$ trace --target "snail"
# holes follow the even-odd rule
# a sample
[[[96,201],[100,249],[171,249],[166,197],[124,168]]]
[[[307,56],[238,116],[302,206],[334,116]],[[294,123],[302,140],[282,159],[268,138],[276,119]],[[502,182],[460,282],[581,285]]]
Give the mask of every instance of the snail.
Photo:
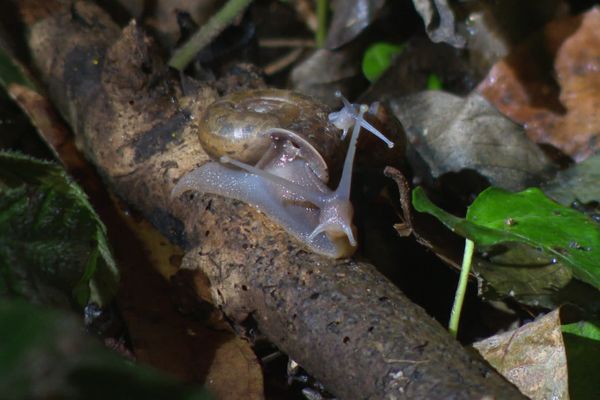
[[[209,106],[202,117],[199,135],[200,143],[210,157],[220,162],[211,161],[183,176],[173,189],[171,196],[176,197],[189,190],[220,195],[243,201],[256,207],[280,224],[286,231],[304,243],[313,251],[330,257],[339,258],[351,255],[357,247],[355,228],[352,223],[353,208],[349,199],[353,164],[359,132],[362,126],[380,137],[390,146],[394,145],[362,118],[369,107],[353,105],[343,98],[344,107],[336,113],[327,114],[321,105],[307,96],[285,90],[263,89],[235,93],[224,97]],[[340,181],[335,191],[328,187],[329,172],[327,162],[334,159],[342,140],[336,128],[347,131],[353,127]]]

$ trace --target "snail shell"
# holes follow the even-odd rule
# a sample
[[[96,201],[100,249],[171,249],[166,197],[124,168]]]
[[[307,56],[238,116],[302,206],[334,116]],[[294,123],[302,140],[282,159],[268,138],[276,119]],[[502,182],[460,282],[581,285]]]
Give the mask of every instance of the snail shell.
[[[353,208],[349,200],[353,161],[360,127],[368,123],[362,118],[367,108],[350,105],[353,131],[344,162],[344,168],[337,188],[333,190],[326,185],[329,174],[326,160],[333,162],[340,157],[341,140],[339,132],[329,120],[330,116],[324,107],[309,97],[289,91],[269,89],[240,92],[226,96],[209,106],[202,118],[199,139],[205,151],[218,162],[209,162],[182,177],[172,191],[173,198],[189,190],[215,194],[243,201],[256,207],[277,222],[289,233],[317,253],[336,258],[350,256],[356,249],[355,229],[352,224]]]
[[[328,113],[324,106],[307,96],[292,91],[275,89],[260,89],[232,93],[222,98],[210,105],[203,115],[198,136],[203,148],[211,158],[218,160],[223,155],[247,164],[256,165],[267,154],[272,145],[272,136],[288,139],[297,146],[315,174],[324,182],[328,181],[329,173],[328,162],[335,162],[341,143],[338,131],[328,121]]]

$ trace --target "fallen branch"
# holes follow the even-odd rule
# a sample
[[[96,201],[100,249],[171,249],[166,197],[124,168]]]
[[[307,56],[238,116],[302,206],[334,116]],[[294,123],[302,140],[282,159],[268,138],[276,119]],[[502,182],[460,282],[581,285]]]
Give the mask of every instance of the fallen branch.
[[[266,336],[341,398],[417,398],[430,399],[523,398],[517,389],[479,361],[473,360],[445,330],[367,263],[325,258],[309,252],[264,216],[245,204],[215,196],[194,194],[172,202],[169,195],[177,180],[185,173],[208,160],[195,137],[202,110],[217,98],[216,90],[206,85],[199,87],[194,98],[183,97],[166,75],[163,61],[153,52],[151,43],[133,22],[123,32],[92,2],[43,1],[44,8],[36,7],[41,1],[19,2],[30,28],[29,43],[34,61],[56,105],[75,131],[82,148],[117,194],[139,209],[169,238],[189,250],[184,261],[184,268],[203,271],[210,280],[213,300],[233,321],[240,323],[252,316]]]

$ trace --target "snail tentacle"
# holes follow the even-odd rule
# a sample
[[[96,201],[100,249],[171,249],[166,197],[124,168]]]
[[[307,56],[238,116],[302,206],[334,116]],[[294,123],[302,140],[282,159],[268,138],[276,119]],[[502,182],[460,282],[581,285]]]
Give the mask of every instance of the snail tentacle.
[[[342,140],[344,140],[350,128],[357,123],[386,143],[389,148],[393,148],[394,143],[391,141],[376,128],[361,116],[359,118],[359,110],[363,105],[352,104],[342,95],[340,91],[336,91],[335,96],[342,99],[343,106],[341,110],[329,114],[329,121],[333,123],[338,129],[342,129]],[[369,111],[376,107],[370,107]]]
[[[190,190],[214,194],[246,202],[269,216],[288,232],[316,252],[334,258],[347,257],[355,251],[357,243],[353,222],[353,208],[349,198],[356,144],[361,128],[367,129],[390,145],[390,141],[363,118],[368,106],[352,104],[339,94],[344,105],[340,111],[327,114],[323,106],[306,96],[288,91],[268,89],[234,93],[220,99],[207,108],[200,124],[199,137],[202,147],[211,158],[222,162],[209,162],[183,176],[172,190],[172,198]],[[340,147],[341,140],[335,128],[343,129],[343,137],[353,128],[340,182],[334,191],[326,185],[329,174],[326,160],[331,161]]]

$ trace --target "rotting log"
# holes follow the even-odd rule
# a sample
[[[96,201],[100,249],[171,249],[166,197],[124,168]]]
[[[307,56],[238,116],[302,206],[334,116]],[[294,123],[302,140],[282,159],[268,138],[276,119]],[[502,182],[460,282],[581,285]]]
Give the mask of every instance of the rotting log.
[[[350,260],[332,260],[312,253],[251,207],[240,202],[209,195],[188,194],[177,200],[170,200],[170,191],[183,174],[209,160],[196,139],[197,126],[202,110],[217,98],[217,90],[207,84],[199,85],[193,97],[183,97],[177,83],[170,80],[163,62],[139,27],[133,22],[122,31],[100,8],[90,2],[28,0],[19,2],[29,33],[28,41],[34,63],[47,87],[51,98],[75,132],[78,143],[116,193],[141,211],[168,237],[188,250],[184,263],[185,268],[202,271],[210,280],[213,302],[237,324],[253,316],[261,332],[340,398],[390,398],[447,399],[523,398],[518,390],[483,363],[474,359],[437,323],[367,263]],[[252,85],[252,78],[242,81]]]

